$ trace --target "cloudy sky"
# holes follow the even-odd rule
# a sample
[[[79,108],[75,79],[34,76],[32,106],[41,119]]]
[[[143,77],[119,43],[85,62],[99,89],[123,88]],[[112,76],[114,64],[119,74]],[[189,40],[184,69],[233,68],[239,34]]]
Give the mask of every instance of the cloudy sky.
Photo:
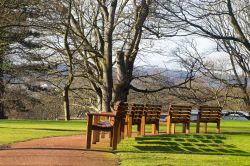
[[[141,47],[140,46],[141,51],[137,59],[136,64],[137,65],[144,66],[142,65],[147,65],[177,69],[181,66],[175,63],[174,59],[175,59],[172,55],[172,51],[174,51],[177,47],[181,47],[189,43],[185,42],[188,39],[177,37],[176,38],[164,39],[165,40],[146,41],[142,42]],[[205,60],[214,61],[214,63],[223,62],[227,62],[228,64],[228,58],[225,53],[220,52],[216,52],[215,48],[216,46],[214,42],[208,39],[199,37],[195,37],[197,38],[192,38],[197,46],[197,48],[201,55],[203,55],[207,58]]]

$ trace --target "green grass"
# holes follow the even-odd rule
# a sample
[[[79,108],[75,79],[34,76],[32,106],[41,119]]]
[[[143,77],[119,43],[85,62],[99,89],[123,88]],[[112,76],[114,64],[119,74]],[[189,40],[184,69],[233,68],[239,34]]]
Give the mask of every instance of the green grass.
[[[0,145],[8,144],[27,140],[37,138],[56,136],[71,135],[82,134],[86,132],[86,122],[84,121],[75,121],[75,120],[67,122],[65,121],[51,121],[31,120],[0,120]]]
[[[162,135],[139,137],[127,139],[123,140],[118,146],[117,154],[121,160],[122,166],[185,166],[246,166],[246,165],[250,166],[250,121],[222,121],[221,128],[222,134],[214,134],[215,128],[215,124],[209,124],[208,127],[209,134],[195,134],[195,122],[191,126],[191,134],[186,135],[179,133],[175,135]],[[48,121],[26,120],[0,120],[0,145],[9,144],[15,142],[23,141],[35,138],[69,135],[82,134],[86,132],[86,121],[71,121],[67,122],[63,121]],[[165,123],[160,126],[161,133],[166,130]],[[181,127],[179,124],[176,130],[181,132]],[[151,126],[146,126],[147,131],[150,131]]]
[[[191,134],[185,135],[186,134],[166,135],[149,136],[132,138],[124,140],[118,146],[117,154],[121,160],[122,166],[133,166],[137,165],[144,166],[211,166],[243,166],[250,165],[250,121],[222,121],[221,127],[222,133],[220,134],[215,134],[215,124],[209,124],[208,126],[209,134],[195,134],[195,124],[191,124]],[[161,125],[160,129],[162,132],[166,130],[166,125]],[[177,131],[181,131],[181,126],[177,126]],[[146,129],[150,129],[149,125]]]

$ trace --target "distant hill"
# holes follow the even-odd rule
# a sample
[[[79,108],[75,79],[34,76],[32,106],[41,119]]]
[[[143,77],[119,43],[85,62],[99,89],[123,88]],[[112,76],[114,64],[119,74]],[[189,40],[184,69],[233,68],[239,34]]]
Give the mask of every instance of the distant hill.
[[[134,75],[139,75],[141,76],[146,75],[150,75],[159,74],[166,77],[167,78],[172,80],[173,81],[179,80],[181,79],[185,79],[187,76],[188,72],[183,70],[175,70],[166,68],[154,67],[136,67],[134,71]]]

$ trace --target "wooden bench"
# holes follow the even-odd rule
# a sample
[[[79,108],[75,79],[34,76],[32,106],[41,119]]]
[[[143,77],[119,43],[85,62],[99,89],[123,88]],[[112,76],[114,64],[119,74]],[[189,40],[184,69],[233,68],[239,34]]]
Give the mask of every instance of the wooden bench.
[[[218,133],[220,133],[220,121],[221,117],[222,107],[212,106],[201,106],[200,105],[199,110],[197,117],[197,122],[196,133],[199,133],[200,131],[200,123],[204,123],[204,132],[207,133],[207,123],[215,123],[217,124],[216,131]]]
[[[152,134],[158,134],[159,132],[159,125],[161,110],[162,106],[161,105],[143,104],[132,104],[129,112],[128,127],[128,137],[131,137],[132,133],[132,125],[137,125],[137,135],[145,135],[145,125],[148,124],[152,124]]]
[[[141,135],[145,135],[145,124],[152,124],[152,134],[159,134],[159,128],[160,118],[162,106],[161,105],[157,105],[147,104],[144,107],[144,113],[142,118],[141,131]]]
[[[123,139],[128,136],[128,122],[130,113],[129,112],[129,107],[127,102],[125,103],[123,104],[125,104],[124,111],[125,115],[121,120],[121,139]]]
[[[130,109],[128,115],[129,113],[128,124],[128,137],[131,137],[132,135],[132,125],[137,125],[137,135],[141,135],[142,117],[144,113],[144,105],[142,104],[136,104],[134,103],[130,105]]]
[[[184,105],[170,105],[169,107],[167,121],[167,134],[175,133],[175,124],[178,123],[182,123],[183,125],[183,133],[190,133],[190,119],[192,108],[192,106]],[[171,129],[172,127],[172,131]]]
[[[117,102],[114,107],[114,112],[102,113],[88,113],[87,135],[87,138],[86,149],[90,149],[91,147],[92,130],[94,131],[93,134],[93,143],[97,142],[99,139],[99,132],[101,131],[110,132],[111,137],[110,138],[110,145],[114,151],[117,147],[117,143],[120,141],[121,137],[121,125],[123,125],[122,123],[125,118],[126,114],[126,110],[128,106],[126,103],[118,102]],[[100,121],[101,117],[109,117],[109,120]]]

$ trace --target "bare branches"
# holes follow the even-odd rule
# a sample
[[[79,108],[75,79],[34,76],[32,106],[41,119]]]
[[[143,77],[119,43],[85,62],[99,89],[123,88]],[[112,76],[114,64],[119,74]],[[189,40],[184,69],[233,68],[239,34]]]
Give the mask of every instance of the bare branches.
[[[190,89],[190,88],[186,86],[182,86],[185,85],[193,79],[194,78],[188,77],[188,79],[184,79],[186,80],[180,83],[175,85],[165,86],[161,87],[157,89],[141,89],[137,88],[132,85],[130,85],[130,88],[135,91],[137,92],[146,93],[154,93],[159,92],[166,89],[170,90],[171,89]]]
[[[218,51],[223,51],[227,53],[231,63],[231,67],[228,71],[224,71],[225,73],[231,70],[232,75],[221,77],[213,66],[210,66],[204,62],[200,56],[196,56],[190,55],[193,59],[197,59],[201,68],[200,72],[206,76],[221,82],[230,87],[239,87],[244,95],[243,99],[248,106],[249,104],[249,92],[247,92],[249,76],[249,52],[250,44],[249,32],[249,24],[246,20],[248,13],[246,9],[249,8],[249,2],[243,2],[227,0],[223,1],[193,1],[195,0],[187,1],[168,1],[168,3],[165,0],[161,1],[157,1],[158,9],[154,11],[155,16],[163,20],[163,23],[167,28],[161,30],[165,30],[168,28],[174,28],[179,34],[176,35],[196,35],[212,39],[217,43]],[[164,31],[162,31],[163,35]]]

